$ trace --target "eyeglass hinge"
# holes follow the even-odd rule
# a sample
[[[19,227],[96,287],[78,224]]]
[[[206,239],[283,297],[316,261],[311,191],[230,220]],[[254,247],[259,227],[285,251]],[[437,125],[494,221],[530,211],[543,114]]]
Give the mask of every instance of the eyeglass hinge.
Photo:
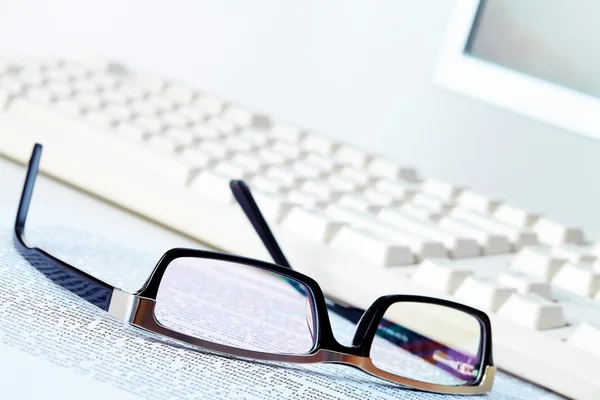
[[[139,302],[139,300],[137,296],[133,294],[127,293],[115,288],[113,292],[108,312],[112,316],[122,321],[129,322],[133,322]]]

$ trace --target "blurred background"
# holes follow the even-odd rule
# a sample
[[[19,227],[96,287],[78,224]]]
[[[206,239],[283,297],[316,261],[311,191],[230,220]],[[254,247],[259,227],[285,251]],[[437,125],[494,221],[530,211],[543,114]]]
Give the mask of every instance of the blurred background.
[[[486,194],[506,199],[529,210],[539,211],[565,223],[584,226],[592,238],[600,237],[600,213],[596,212],[600,191],[595,186],[600,165],[600,144],[596,141],[444,89],[434,83],[432,76],[437,66],[449,19],[457,2],[445,0],[309,1],[243,0],[153,2],[137,0],[124,1],[23,0],[0,3],[0,56],[52,54],[77,59],[92,56],[113,58],[135,68],[174,78],[250,106],[281,119],[295,122],[321,133],[385,155],[404,164],[416,167],[423,175],[471,186]],[[556,32],[569,32],[569,27],[562,27]],[[507,32],[515,29],[509,25],[504,25]]]

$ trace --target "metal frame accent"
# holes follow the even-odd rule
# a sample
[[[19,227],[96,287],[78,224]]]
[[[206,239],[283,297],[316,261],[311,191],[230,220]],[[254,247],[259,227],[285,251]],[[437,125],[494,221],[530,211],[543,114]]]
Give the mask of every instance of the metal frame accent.
[[[91,276],[39,249],[28,247],[24,237],[26,219],[39,166],[42,149],[42,145],[36,144],[33,150],[15,223],[14,242],[17,249],[23,257],[50,279],[61,286],[106,311],[113,317],[137,327],[192,346],[199,350],[206,350],[225,356],[244,359],[272,361],[291,363],[333,363],[350,365],[378,378],[410,388],[437,393],[466,395],[483,394],[490,391],[493,383],[495,371],[492,358],[492,345],[490,320],[485,313],[465,305],[437,298],[409,295],[393,295],[380,297],[365,311],[328,302],[317,282],[305,275],[293,270],[287,261],[247,187],[242,181],[232,181],[231,187],[234,194],[271,254],[281,265],[223,253],[181,248],[171,249],[164,254],[141,289],[134,293],[127,293]],[[302,286],[303,292],[308,298],[314,321],[314,345],[310,352],[302,355],[276,354],[247,350],[203,340],[170,329],[159,322],[155,314],[155,305],[160,283],[169,264],[174,260],[182,257],[190,257],[217,260],[250,266],[278,274]],[[399,376],[382,370],[375,366],[369,356],[373,340],[385,312],[391,305],[400,302],[426,303],[449,307],[469,314],[479,322],[482,334],[478,352],[479,361],[477,377],[462,385],[451,386],[423,382]],[[358,323],[352,346],[344,346],[337,341],[333,335],[327,307]],[[426,339],[432,344],[440,345],[431,339]],[[357,311],[361,316],[356,319]]]

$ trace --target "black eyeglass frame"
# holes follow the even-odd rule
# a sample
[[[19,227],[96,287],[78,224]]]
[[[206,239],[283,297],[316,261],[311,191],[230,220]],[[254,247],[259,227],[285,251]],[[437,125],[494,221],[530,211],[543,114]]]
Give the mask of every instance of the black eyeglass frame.
[[[380,297],[365,311],[328,302],[319,285],[311,278],[292,269],[279,246],[246,185],[241,181],[231,181],[231,188],[240,205],[273,258],[280,265],[234,255],[193,249],[177,248],[167,251],[161,258],[143,287],[135,293],[127,293],[62,261],[43,250],[27,246],[25,236],[25,225],[41,158],[42,146],[36,143],[31,156],[15,222],[13,241],[18,252],[32,265],[52,281],[121,320],[142,329],[223,355],[246,359],[296,363],[336,363],[350,365],[379,378],[410,388],[437,393],[467,395],[484,394],[491,390],[495,373],[492,356],[491,324],[487,315],[483,312],[468,306],[443,299],[412,295],[390,295]],[[169,264],[174,260],[182,257],[188,257],[217,260],[251,266],[280,275],[297,282],[305,287],[312,307],[314,322],[314,346],[308,354],[298,355],[267,353],[242,349],[204,340],[174,331],[160,324],[155,315],[154,309],[160,283]],[[477,377],[462,385],[443,385],[419,381],[392,374],[375,366],[370,358],[370,350],[379,325],[387,309],[393,304],[401,302],[424,303],[448,307],[469,314],[478,321],[481,327],[481,337],[479,348],[480,366]],[[358,324],[351,347],[343,345],[334,338],[327,307]],[[363,315],[356,321],[358,314]]]

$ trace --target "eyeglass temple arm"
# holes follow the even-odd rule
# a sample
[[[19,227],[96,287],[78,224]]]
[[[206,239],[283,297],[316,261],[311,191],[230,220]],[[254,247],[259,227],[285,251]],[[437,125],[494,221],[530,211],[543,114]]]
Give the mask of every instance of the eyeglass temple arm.
[[[293,269],[286,258],[282,251],[266,221],[251,193],[249,188],[242,180],[231,180],[230,187],[234,196],[257,233],[276,264],[283,266],[290,269]]]
[[[25,227],[42,154],[42,148],[41,144],[35,144],[28,165],[26,177],[20,199],[14,226],[13,244],[20,255],[34,267],[55,283],[104,310],[108,311],[112,294],[114,288],[98,279],[76,268],[40,249],[29,247],[25,240]]]

